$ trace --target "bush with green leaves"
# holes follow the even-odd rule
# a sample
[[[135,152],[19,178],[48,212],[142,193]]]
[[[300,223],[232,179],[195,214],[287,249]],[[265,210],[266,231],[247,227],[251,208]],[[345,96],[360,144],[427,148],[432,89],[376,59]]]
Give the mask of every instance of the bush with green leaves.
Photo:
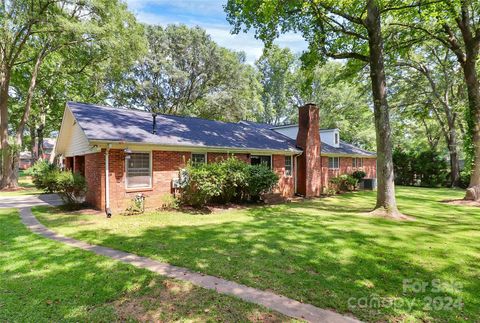
[[[38,160],[37,162],[27,170],[26,170],[25,174],[32,177],[32,181],[36,188],[43,190],[47,193],[53,193],[55,190],[55,184],[56,174],[61,170],[54,164],[52,164],[45,160]]]
[[[396,149],[393,154],[393,158],[395,178],[395,183],[399,185],[435,187],[440,186],[446,186],[449,172],[447,161],[437,152],[432,150],[414,151],[408,151]]]
[[[358,170],[354,172],[350,175],[354,178],[358,180],[358,182],[362,181],[366,176],[367,175],[366,172],[359,170]]]
[[[248,171],[248,177],[247,186],[243,189],[245,189],[245,194],[248,199],[252,201],[257,201],[263,193],[267,193],[273,189],[277,183],[279,178],[277,174],[271,170],[268,166],[264,165],[248,165],[247,169]]]
[[[358,183],[358,179],[354,177],[352,175],[344,174],[343,174],[336,177],[332,177],[330,180],[330,184],[331,184],[333,189],[337,192],[354,191]]]
[[[181,195],[181,202],[184,204],[199,207],[203,206],[209,203],[226,203],[248,201],[257,201],[263,193],[270,191],[278,181],[278,175],[274,173],[271,169],[263,165],[250,165],[233,157],[231,157],[219,162],[214,163],[195,165],[189,164],[184,170],[180,171]]]
[[[87,187],[85,179],[81,174],[60,170],[55,164],[51,164],[43,160],[38,160],[27,172],[28,175],[32,176],[32,180],[36,188],[40,189],[47,193],[57,193],[67,205],[71,205],[83,203]]]
[[[62,199],[67,205],[71,205],[80,204],[84,202],[85,195],[87,191],[87,187],[85,177],[78,173],[73,173],[69,171],[61,171],[56,174],[56,184],[55,191]]]

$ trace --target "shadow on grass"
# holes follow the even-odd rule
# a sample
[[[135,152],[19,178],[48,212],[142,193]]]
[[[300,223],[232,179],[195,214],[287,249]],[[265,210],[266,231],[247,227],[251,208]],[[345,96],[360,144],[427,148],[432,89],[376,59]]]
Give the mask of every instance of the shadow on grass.
[[[285,321],[285,317],[250,304],[178,281],[163,278],[150,272],[81,250],[77,250],[32,234],[20,222],[17,212],[0,210],[0,270],[2,274],[0,278],[0,321],[12,322],[87,321],[97,322],[142,320],[147,321],[173,321],[182,320],[205,321],[209,319],[223,321]]]
[[[449,206],[434,202],[450,191],[435,194],[423,189],[408,190],[401,188],[398,195],[401,208],[408,214],[415,213],[416,222],[401,222],[355,215],[367,211],[375,199],[373,193],[345,195],[332,199],[322,199],[269,207],[256,207],[245,210],[250,220],[190,226],[143,227],[137,231],[120,234],[113,229],[83,229],[80,225],[73,237],[146,256],[262,289],[271,291],[324,308],[331,308],[342,313],[351,312],[361,319],[369,321],[408,319],[453,321],[459,318],[474,319],[480,316],[480,285],[478,277],[480,258],[480,236],[477,230],[480,220],[477,210]],[[461,299],[465,304],[464,309],[446,308],[428,310],[429,298],[441,297],[443,301]],[[435,293],[431,285],[434,280],[445,282],[453,280],[462,284],[460,290],[446,289]],[[422,293],[403,288],[405,279],[430,284]],[[79,225],[74,218],[48,220],[47,225],[54,227]],[[364,299],[374,301],[380,299],[386,306],[349,307]]]

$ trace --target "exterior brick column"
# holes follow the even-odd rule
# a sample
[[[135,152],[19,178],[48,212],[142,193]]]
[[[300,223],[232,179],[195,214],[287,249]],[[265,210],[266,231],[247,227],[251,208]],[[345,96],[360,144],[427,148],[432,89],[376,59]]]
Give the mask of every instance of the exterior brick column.
[[[299,108],[299,128],[296,141],[297,146],[303,149],[303,153],[298,157],[297,174],[297,192],[307,197],[320,196],[322,187],[321,182],[321,162],[320,157],[321,145],[319,129],[319,108],[314,104],[310,103]]]

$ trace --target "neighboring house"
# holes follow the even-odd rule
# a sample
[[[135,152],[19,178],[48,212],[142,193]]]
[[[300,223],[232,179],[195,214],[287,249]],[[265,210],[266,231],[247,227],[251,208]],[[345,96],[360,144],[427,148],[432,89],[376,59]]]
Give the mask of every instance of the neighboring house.
[[[25,170],[32,166],[32,156],[31,152],[27,151],[22,151],[21,153],[20,151],[20,156],[19,169],[24,170]]]
[[[194,163],[209,163],[223,159],[230,155],[252,164],[266,163],[280,176],[276,190],[287,198],[297,194],[308,197],[319,196],[328,184],[329,177],[364,169],[368,178],[376,178],[376,155],[341,141],[338,129],[319,130],[319,109],[312,103],[299,108],[299,125],[277,127],[245,121],[230,123],[197,118],[166,115],[153,116],[147,112],[136,110],[128,110],[80,103],[68,102],[64,114],[55,152],[62,156],[65,168],[85,175],[88,187],[86,201],[98,209],[118,211],[125,209],[136,194],[145,193],[147,206],[161,206],[161,196],[173,193],[174,178],[178,178],[178,171],[190,160]]]
[[[44,152],[43,156],[38,156],[45,160],[49,160],[52,162],[53,160],[51,159],[53,151],[55,146],[56,140],[56,138],[44,138],[43,143],[43,148]],[[19,168],[23,170],[27,169],[33,165],[32,153],[29,151],[24,151],[20,153],[20,159]],[[37,154],[37,148],[39,147],[35,147],[35,154]]]

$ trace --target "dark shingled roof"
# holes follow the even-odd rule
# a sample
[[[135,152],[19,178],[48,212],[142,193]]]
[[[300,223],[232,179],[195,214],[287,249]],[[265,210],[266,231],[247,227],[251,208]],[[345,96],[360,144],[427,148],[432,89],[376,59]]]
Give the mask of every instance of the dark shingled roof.
[[[191,117],[185,117],[169,115],[158,115],[156,119],[157,123],[156,134],[152,134],[152,115],[146,111],[124,109],[72,102],[66,104],[71,110],[80,126],[89,140],[110,141],[121,141],[162,145],[225,148],[260,150],[272,150],[301,151],[295,146],[295,141],[281,134],[266,128],[261,129],[248,124],[223,122]]]
[[[322,141],[321,152],[323,154],[336,154],[343,155],[341,154],[354,155],[360,155],[365,156],[374,157],[377,155],[376,154],[360,148],[353,145],[340,140],[340,143],[338,148],[332,146],[323,142]]]
[[[349,155],[361,155],[367,157],[375,157],[376,153],[365,150],[348,143],[341,140],[340,141],[339,147],[334,147],[322,141],[321,152],[323,154],[328,154]],[[248,124],[249,125],[255,127],[259,129],[274,129],[278,127],[282,127],[297,126],[297,124],[293,124],[281,126],[275,126],[263,123],[259,123],[250,121],[240,121],[240,123]],[[330,130],[332,129],[325,128],[319,130]]]

